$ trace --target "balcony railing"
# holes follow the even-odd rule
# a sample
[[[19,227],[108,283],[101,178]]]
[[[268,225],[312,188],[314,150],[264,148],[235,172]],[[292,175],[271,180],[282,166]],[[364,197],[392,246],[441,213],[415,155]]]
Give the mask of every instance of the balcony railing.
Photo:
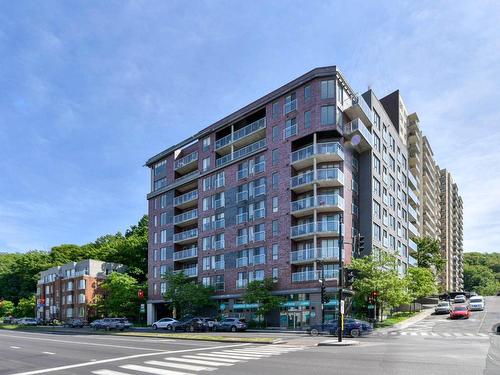
[[[216,160],[216,166],[218,167],[226,164],[233,160],[235,160],[243,157],[259,150],[265,148],[267,144],[265,138],[260,140],[249,145],[239,149]]]
[[[297,106],[297,100],[295,99],[292,100],[284,104],[284,113],[286,114],[295,110]]]
[[[315,145],[311,145],[292,152],[291,157],[291,163],[293,163],[310,158],[314,156],[321,155],[338,155],[340,159],[344,160],[344,152],[342,146],[337,142],[329,142],[327,143],[319,143]]]
[[[265,231],[260,231],[258,232],[254,232],[252,240],[254,242],[261,241],[265,241]]]
[[[413,234],[413,237],[417,237],[419,236],[419,232],[417,228],[410,222],[408,222],[408,227],[409,231]]]
[[[237,258],[236,261],[236,267],[243,267],[248,266],[248,257],[243,257],[241,258]]]
[[[293,251],[291,253],[291,262],[304,262],[317,260],[328,259],[339,259],[339,247],[320,247],[318,248],[312,248]]]
[[[173,240],[174,244],[176,242],[180,242],[189,240],[198,237],[198,229],[196,228],[174,234]]]
[[[315,233],[323,233],[328,232],[339,233],[339,227],[340,229],[339,221],[318,221],[316,222],[311,222],[291,227],[291,232],[290,236],[293,238],[304,236],[311,235]]]
[[[291,212],[301,211],[303,210],[321,207],[338,207],[343,210],[344,208],[344,199],[338,194],[330,194],[328,195],[319,195],[315,197],[308,197],[295,201],[291,202]]]
[[[175,252],[173,254],[173,260],[175,261],[192,258],[197,257],[198,253],[198,248],[196,247],[192,247],[194,248],[185,249],[181,251]]]
[[[243,245],[248,243],[248,235],[245,234],[243,235],[238,236],[236,241],[237,245]]]
[[[174,206],[180,205],[188,202],[191,201],[198,199],[198,190],[196,189],[184,194],[174,198]]]
[[[355,119],[348,123],[344,125],[344,135],[351,135],[357,131],[361,135],[361,139],[353,146],[361,146],[359,147],[368,146],[370,149],[373,145],[373,140],[372,135],[360,119]],[[363,141],[366,142],[366,145],[363,145]],[[352,143],[352,137],[351,140]]]
[[[189,164],[198,160],[198,153],[199,152],[195,151],[190,154],[181,158],[182,159],[177,160],[174,165],[174,169],[176,170],[185,166]]]
[[[187,277],[197,277],[198,275],[198,267],[187,267],[189,268],[178,269],[180,270],[175,270],[174,273],[185,273],[183,274]]]
[[[237,258],[236,261],[236,266],[239,267],[244,267],[250,265],[254,265],[265,264],[265,254],[258,254],[249,257],[245,257]]]
[[[292,177],[291,182],[291,189],[302,185],[309,184],[316,182],[324,182],[333,181],[331,182],[337,181],[341,184],[345,183],[344,182],[344,175],[340,169],[336,168],[330,168],[326,169],[316,169],[316,177],[314,171],[314,170]]]
[[[233,133],[226,136],[216,141],[215,148],[219,149],[229,144],[245,137],[262,129],[266,127],[266,119],[262,118],[238,130]]]
[[[198,218],[198,210],[196,209],[194,209],[187,212],[174,216],[174,224],[180,224],[187,221],[194,220]]]
[[[314,281],[318,280],[322,277],[322,273],[321,269],[316,271],[305,271],[292,273],[292,282],[297,282]],[[333,269],[328,269],[324,271],[324,275],[325,279],[338,279],[339,274],[338,270]]]
[[[408,262],[410,266],[417,267],[418,265],[418,263],[416,259],[411,256],[408,256]]]
[[[236,217],[236,224],[241,224],[247,222],[248,222],[248,213],[246,212],[245,212],[238,214]]]
[[[247,287],[248,285],[248,279],[240,279],[236,280],[236,288],[239,289],[243,289]]]
[[[408,189],[408,195],[415,204],[419,205],[420,203],[419,199],[415,193],[410,189]]]

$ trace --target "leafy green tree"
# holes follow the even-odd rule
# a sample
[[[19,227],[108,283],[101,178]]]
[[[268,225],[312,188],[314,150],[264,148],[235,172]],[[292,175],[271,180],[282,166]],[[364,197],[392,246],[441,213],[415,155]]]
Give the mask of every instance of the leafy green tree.
[[[112,272],[100,286],[103,292],[104,297],[101,301],[104,310],[108,316],[120,317],[124,316],[130,318],[138,318],[140,301],[138,297],[138,292],[141,288],[136,279],[129,275],[116,272]]]
[[[436,278],[432,271],[428,268],[415,267],[413,268],[409,268],[406,277],[408,292],[409,296],[414,300],[424,297],[432,295],[437,293],[437,285]]]
[[[428,268],[435,269],[437,273],[443,272],[446,262],[441,253],[440,242],[436,240],[429,237],[421,237],[419,238],[412,238],[417,245],[417,251],[411,254],[417,261],[418,267],[423,268]]]
[[[208,308],[215,306],[215,303],[212,298],[214,291],[212,287],[208,287],[191,280],[185,276],[183,272],[177,273],[170,271],[163,276],[167,283],[167,289],[164,295],[164,298],[174,311],[176,316],[179,317],[187,315],[193,315],[202,312]]]
[[[358,305],[364,305],[372,292],[377,290],[378,294],[377,300],[382,314],[385,308],[393,308],[405,303],[411,302],[411,298],[407,291],[407,280],[399,275],[397,269],[396,258],[382,251],[379,256],[371,256],[358,259],[353,259],[349,267],[358,271],[353,287]]]
[[[491,269],[484,265],[474,265],[464,264],[464,289],[468,291],[474,291],[482,295],[495,295],[500,289],[500,282],[496,279],[494,274]]]
[[[282,298],[272,295],[272,291],[275,286],[275,284],[272,278],[266,278],[263,280],[256,280],[249,283],[246,291],[244,297],[245,302],[251,304],[258,304],[256,314],[259,318],[259,320],[263,318],[266,326],[267,324],[266,315],[273,310],[278,309],[282,300]]]
[[[14,307],[15,307],[13,302],[8,300],[4,300],[0,301],[0,317],[8,316],[12,316],[14,311]]]
[[[25,317],[34,317],[35,315],[35,305],[36,307],[35,295],[25,298],[21,298],[18,303],[16,307],[14,308],[13,315],[18,318]]]

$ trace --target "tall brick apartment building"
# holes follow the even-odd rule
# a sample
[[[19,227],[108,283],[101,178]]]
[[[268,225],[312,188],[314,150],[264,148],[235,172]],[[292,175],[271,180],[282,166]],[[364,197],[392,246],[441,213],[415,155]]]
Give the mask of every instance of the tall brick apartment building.
[[[248,282],[266,277],[275,278],[277,294],[286,297],[275,322],[285,326],[300,326],[319,321],[321,313],[319,278],[323,269],[327,280],[327,291],[336,292],[338,283],[340,223],[343,223],[345,263],[352,261],[352,237],[359,233],[365,236],[366,253],[383,250],[396,255],[401,275],[414,261],[408,254],[409,236],[419,236],[418,230],[412,225],[409,229],[408,198],[407,110],[397,92],[379,100],[371,90],[358,95],[335,66],[314,69],[148,160],[147,165],[151,170],[151,191],[148,195],[149,225],[149,268],[148,323],[167,314],[162,296],[167,286],[160,276],[170,269],[180,271],[206,285],[214,285],[220,313],[233,316],[250,316],[254,307],[241,300]],[[335,311],[334,302],[325,306],[327,317]]]
[[[40,273],[40,278],[37,284],[37,291],[36,295],[37,303],[37,308],[36,317],[48,321],[56,318],[61,321],[66,321],[73,318],[81,319],[87,321],[90,313],[88,305],[99,292],[99,286],[109,274],[115,271],[124,271],[124,266],[120,264],[98,261],[89,259],[77,262],[73,262],[51,268]]]

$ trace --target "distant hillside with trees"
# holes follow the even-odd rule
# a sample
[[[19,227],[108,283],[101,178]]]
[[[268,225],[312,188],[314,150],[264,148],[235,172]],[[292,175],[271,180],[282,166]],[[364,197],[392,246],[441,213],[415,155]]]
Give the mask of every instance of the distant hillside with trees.
[[[467,253],[464,253],[464,289],[467,291],[474,291],[481,295],[494,295],[500,291],[500,253],[488,253],[471,252]]]

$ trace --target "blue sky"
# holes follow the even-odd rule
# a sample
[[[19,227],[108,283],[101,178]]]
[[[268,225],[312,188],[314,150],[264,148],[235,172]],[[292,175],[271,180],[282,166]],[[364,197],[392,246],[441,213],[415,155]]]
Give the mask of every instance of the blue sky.
[[[85,244],[100,235],[122,231],[145,214],[149,177],[144,160],[316,66],[338,65],[353,88],[363,92],[369,85],[381,97],[399,87],[410,112],[418,112],[424,132],[429,136],[438,163],[452,172],[465,201],[465,250],[496,251],[500,242],[500,111],[498,89],[500,82],[500,3],[493,1],[409,1],[391,2],[277,1],[18,1],[0,0],[0,251],[21,251],[46,248],[63,243]]]

